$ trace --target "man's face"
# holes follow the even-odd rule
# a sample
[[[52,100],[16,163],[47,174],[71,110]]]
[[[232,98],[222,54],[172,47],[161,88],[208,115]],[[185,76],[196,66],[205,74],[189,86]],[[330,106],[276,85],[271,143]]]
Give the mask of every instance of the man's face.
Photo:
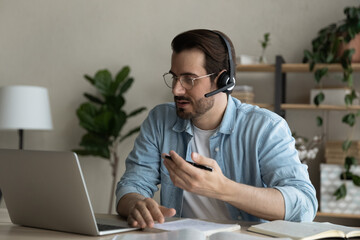
[[[210,77],[206,77],[194,81],[193,89],[188,90],[183,87],[178,79],[172,90],[176,107],[178,116],[184,119],[194,119],[208,115],[206,114],[210,114],[214,104],[214,98],[205,98],[204,94],[216,89],[215,84],[211,84]],[[195,49],[191,49],[189,50],[185,50],[179,53],[173,52],[171,64],[171,73],[177,77],[185,75],[189,75],[195,78],[209,74],[205,71],[205,56],[202,51]]]

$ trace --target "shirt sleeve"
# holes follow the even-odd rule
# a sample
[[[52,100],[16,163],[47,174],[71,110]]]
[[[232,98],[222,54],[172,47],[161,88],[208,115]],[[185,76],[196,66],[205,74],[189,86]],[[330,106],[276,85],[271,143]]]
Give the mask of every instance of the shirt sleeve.
[[[157,185],[160,183],[160,178],[159,167],[161,158],[157,144],[156,136],[158,136],[154,123],[152,111],[144,122],[142,123],[139,135],[135,141],[133,149],[125,161],[126,165],[126,170],[117,185],[116,192],[116,205],[121,198],[121,197],[128,193],[137,193],[151,198],[158,189]]]
[[[298,153],[295,147],[295,141],[285,120],[281,119],[280,121],[270,122],[263,134],[259,150],[259,158],[261,169],[261,173],[264,183],[269,187],[278,189],[283,195],[285,203],[285,220],[292,221],[312,221],[315,217],[318,206],[315,189],[310,180],[306,165],[301,163],[298,156]]]

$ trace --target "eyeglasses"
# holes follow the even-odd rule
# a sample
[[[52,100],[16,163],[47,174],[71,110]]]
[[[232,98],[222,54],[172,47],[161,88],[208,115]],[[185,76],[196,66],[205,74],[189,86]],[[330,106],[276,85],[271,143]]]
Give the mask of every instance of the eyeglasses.
[[[177,80],[179,80],[182,87],[188,90],[192,89],[194,85],[194,81],[200,79],[208,77],[214,75],[215,73],[208,74],[203,76],[195,77],[190,76],[192,75],[182,75],[178,77],[169,72],[170,73],[165,73],[163,76],[165,84],[170,88],[172,89],[175,87]]]

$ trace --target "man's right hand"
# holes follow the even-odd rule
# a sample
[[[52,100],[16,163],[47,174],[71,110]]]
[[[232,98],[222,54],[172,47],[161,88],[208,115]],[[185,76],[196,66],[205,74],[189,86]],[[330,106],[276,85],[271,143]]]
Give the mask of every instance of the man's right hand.
[[[127,218],[128,224],[132,227],[138,227],[142,228],[149,227],[153,227],[155,220],[159,223],[163,223],[165,221],[165,217],[170,217],[175,216],[176,210],[172,208],[168,208],[161,206],[154,200],[150,198],[145,198],[139,194],[131,193],[124,196],[119,202],[118,206],[118,210],[119,214],[125,216],[127,211]]]

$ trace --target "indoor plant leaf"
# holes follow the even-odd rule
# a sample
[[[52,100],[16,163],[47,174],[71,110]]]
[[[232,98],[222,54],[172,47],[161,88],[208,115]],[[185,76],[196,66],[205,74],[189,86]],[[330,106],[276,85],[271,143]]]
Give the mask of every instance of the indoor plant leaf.
[[[335,191],[336,192],[332,195],[336,196],[337,201],[338,200],[345,197],[347,193],[346,186],[347,185],[343,184]]]
[[[140,113],[145,110],[147,109],[144,107],[140,107],[142,108],[139,108],[131,112],[128,116],[129,117],[135,116],[136,115]]]
[[[319,116],[316,117],[317,126],[319,126],[319,127],[323,125],[323,118]]]
[[[84,93],[84,96],[89,100],[94,103],[101,104],[105,103],[99,98],[92,95],[88,93]]]
[[[344,141],[342,145],[342,148],[344,152],[347,152],[350,147],[351,147],[352,141],[348,139]]]
[[[127,120],[127,117],[125,112],[123,111],[121,111],[114,115],[114,116],[112,124],[112,137],[113,135],[116,139],[117,138]]]
[[[122,68],[117,74],[115,78],[115,80],[112,87],[114,92],[112,93],[115,94],[116,94],[118,89],[120,85],[128,76],[130,72],[130,67],[126,66]]]
[[[91,77],[88,75],[84,75],[84,78],[87,80],[93,85],[95,84],[95,80]]]
[[[317,83],[320,83],[321,79],[328,73],[328,68],[326,67],[324,68],[322,68],[315,71],[315,79]]]
[[[350,172],[349,171],[351,167],[352,166],[356,164],[356,160],[355,157],[351,156],[347,156],[345,159],[344,167],[345,167],[346,172]]]
[[[111,87],[112,83],[112,79],[111,74],[108,70],[101,70],[97,72],[94,78],[95,84],[95,86],[103,96],[113,95],[112,94]]]
[[[79,122],[82,127],[89,131],[95,131],[97,130],[96,125],[94,121],[94,116],[96,116],[97,112],[97,110],[95,106],[90,103],[84,103],[78,108],[76,112],[79,119]]]
[[[314,99],[314,103],[316,106],[320,105],[320,103],[324,101],[325,97],[324,93],[322,92],[321,92],[315,96]]]
[[[122,94],[126,92],[131,86],[134,80],[133,78],[127,78],[129,79],[125,80],[121,86],[119,94]]]
[[[353,182],[356,186],[360,186],[360,176],[357,175],[353,175],[352,178]]]
[[[356,121],[356,115],[354,113],[350,113],[346,115],[342,118],[342,122],[349,125],[349,126],[353,127],[355,125]]]
[[[128,137],[140,131],[140,127],[137,127],[131,130],[121,138],[120,137],[120,142],[121,142]]]

